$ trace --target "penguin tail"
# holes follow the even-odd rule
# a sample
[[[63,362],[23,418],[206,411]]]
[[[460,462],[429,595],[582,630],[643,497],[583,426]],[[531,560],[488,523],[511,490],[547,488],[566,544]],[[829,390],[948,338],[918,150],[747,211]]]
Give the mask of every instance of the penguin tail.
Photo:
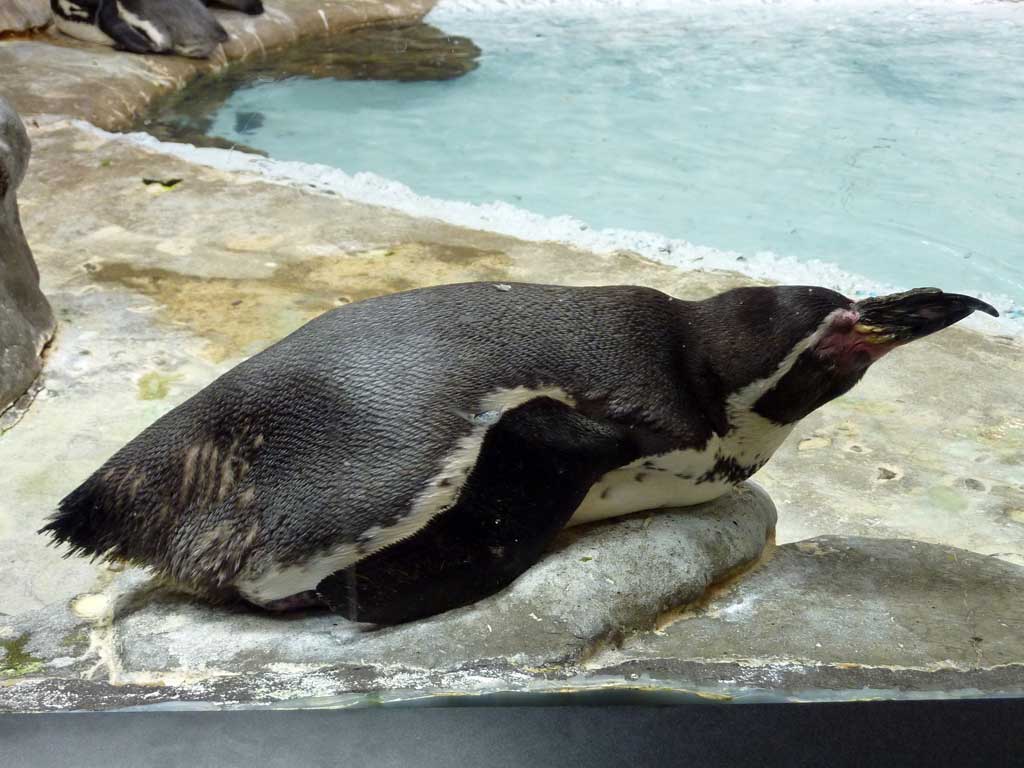
[[[110,517],[107,511],[107,496],[102,479],[94,475],[61,501],[57,510],[37,532],[50,538],[52,543],[66,546],[64,558],[76,555],[86,556],[94,559],[117,559],[118,542],[109,540]]]
[[[217,448],[210,440],[190,451],[187,464],[179,465],[165,454],[156,459],[148,458],[144,443],[114,457],[63,499],[38,533],[64,549],[64,556],[83,556],[94,561],[118,562],[144,566],[174,582],[206,591],[224,588],[233,582],[251,555],[260,529],[255,521],[238,514],[237,502],[245,507],[254,500],[253,489],[232,496],[230,481],[240,464],[247,464],[245,456],[221,453],[221,461],[215,459]]]

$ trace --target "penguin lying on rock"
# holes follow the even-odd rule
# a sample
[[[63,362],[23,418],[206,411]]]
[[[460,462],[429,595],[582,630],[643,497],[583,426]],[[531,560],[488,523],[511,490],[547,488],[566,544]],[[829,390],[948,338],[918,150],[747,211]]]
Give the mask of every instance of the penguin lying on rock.
[[[263,13],[261,0],[205,0],[205,4],[199,0],[51,0],[51,7],[59,30],[69,36],[135,53],[175,53],[192,58],[207,58],[228,38],[228,34],[206,6],[212,4],[252,14]]]
[[[536,561],[562,527],[650,509],[695,504],[722,496],[765,464],[801,418],[853,387],[873,362],[897,347],[947,327],[976,311],[999,314],[981,300],[928,288],[856,302],[823,287],[742,287],[702,301],[683,301],[649,288],[470,283],[433,287],[375,298],[331,310],[233,369],[147,428],[62,501],[44,532],[76,553],[148,566],[171,582],[213,598],[237,596],[269,610],[323,604],[351,619],[380,624],[404,622],[470,603],[504,588]]]

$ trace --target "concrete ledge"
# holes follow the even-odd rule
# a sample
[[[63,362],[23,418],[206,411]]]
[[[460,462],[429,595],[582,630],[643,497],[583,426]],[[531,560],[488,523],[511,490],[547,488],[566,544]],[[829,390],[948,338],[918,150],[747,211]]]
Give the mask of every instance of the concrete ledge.
[[[231,63],[304,38],[335,34],[373,24],[418,21],[435,5],[435,0],[271,0],[264,15],[253,17],[218,9],[214,12],[232,37],[211,60],[204,61],[172,56],[139,56],[67,38],[52,28],[32,39],[0,41],[0,95],[5,95],[25,118],[49,113],[83,119],[109,131],[127,128],[155,97],[179,89],[200,74],[216,71]]]

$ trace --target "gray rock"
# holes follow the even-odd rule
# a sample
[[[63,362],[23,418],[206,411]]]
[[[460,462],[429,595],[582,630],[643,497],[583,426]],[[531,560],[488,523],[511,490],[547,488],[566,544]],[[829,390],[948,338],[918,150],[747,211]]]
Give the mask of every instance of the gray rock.
[[[603,660],[602,674],[623,676],[637,673],[660,679],[685,680],[694,686],[749,688],[801,693],[857,690],[1010,693],[1024,692],[1024,568],[1000,560],[959,549],[906,540],[826,536],[778,547],[773,556],[714,602],[698,610],[687,612],[661,633],[633,637],[617,654],[617,664],[611,654]]]
[[[566,531],[546,557],[503,592],[476,604],[409,625],[372,631],[325,613],[276,616],[237,606],[212,607],[157,588],[139,571],[122,572],[83,612],[92,617],[91,644],[82,655],[53,664],[54,637],[78,637],[82,620],[68,617],[69,607],[58,605],[0,622],[0,635],[18,641],[24,669],[26,653],[40,663],[0,689],[0,710],[110,707],[171,700],[230,702],[263,702],[395,690],[510,690],[549,678],[564,679],[577,673],[589,659],[633,633],[651,631],[665,612],[699,599],[710,586],[758,558],[773,532],[776,518],[773,502],[756,486],[746,485],[722,500],[690,509],[639,514],[626,519]],[[80,615],[86,603],[80,599],[71,602]]]
[[[24,177],[30,156],[30,141],[20,118],[7,101],[0,97],[0,412],[24,394],[40,370],[40,353],[54,332],[54,318],[49,305],[39,288],[39,274],[22,229],[15,192]]]
[[[236,606],[209,606],[163,590],[136,569],[115,575],[105,590],[28,614],[0,618],[0,711],[119,708],[150,705],[199,707],[344,705],[443,695],[617,688],[729,698],[852,699],[870,697],[1017,695],[1024,693],[1024,568],[960,549],[906,540],[822,537],[779,547],[758,558],[775,524],[774,506],[763,492],[749,485],[733,496],[699,508],[648,513],[564,533],[549,555],[505,591],[477,604],[413,624],[376,631],[321,613],[274,616]]]
[[[10,32],[17,33],[45,27],[51,20],[51,11],[47,0],[4,0],[0,8],[0,33]]]

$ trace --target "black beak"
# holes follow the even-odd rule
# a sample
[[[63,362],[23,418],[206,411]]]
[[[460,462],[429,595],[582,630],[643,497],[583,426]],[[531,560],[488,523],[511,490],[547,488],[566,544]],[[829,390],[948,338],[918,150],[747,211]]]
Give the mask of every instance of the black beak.
[[[919,288],[907,292],[866,299],[855,304],[854,309],[860,313],[860,319],[854,329],[864,334],[871,343],[904,343],[926,336],[956,323],[977,310],[998,317],[998,311],[987,303],[969,296],[945,293],[936,288]]]

